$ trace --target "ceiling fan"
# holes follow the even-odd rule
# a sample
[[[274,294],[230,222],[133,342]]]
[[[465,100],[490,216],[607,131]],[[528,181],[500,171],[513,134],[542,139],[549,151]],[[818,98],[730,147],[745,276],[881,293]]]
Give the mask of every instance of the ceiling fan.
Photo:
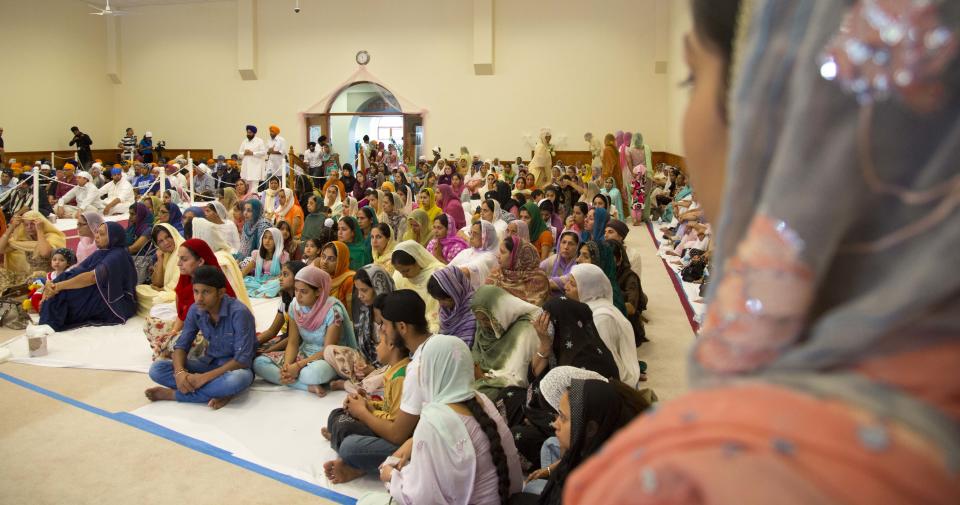
[[[107,16],[113,16],[126,15],[127,13],[126,11],[112,10],[110,5],[110,1],[106,0],[105,8],[102,9],[92,4],[87,4],[92,8],[99,12],[88,13],[92,15]]]

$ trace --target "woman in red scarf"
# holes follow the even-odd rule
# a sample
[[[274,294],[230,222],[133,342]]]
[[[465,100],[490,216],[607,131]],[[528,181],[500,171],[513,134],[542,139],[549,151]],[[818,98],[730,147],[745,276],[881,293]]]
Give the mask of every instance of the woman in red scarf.
[[[194,302],[192,286],[192,273],[201,265],[210,265],[222,270],[213,251],[205,241],[198,239],[190,239],[183,242],[177,252],[179,259],[180,277],[174,290],[175,299],[173,304],[162,304],[154,306],[148,318],[145,333],[153,351],[153,360],[168,359],[172,353],[172,347],[183,326],[183,322],[190,307]],[[206,341],[199,335],[190,352],[190,356],[201,354],[206,346]],[[229,276],[226,287],[226,294],[235,298],[236,294],[229,282]]]

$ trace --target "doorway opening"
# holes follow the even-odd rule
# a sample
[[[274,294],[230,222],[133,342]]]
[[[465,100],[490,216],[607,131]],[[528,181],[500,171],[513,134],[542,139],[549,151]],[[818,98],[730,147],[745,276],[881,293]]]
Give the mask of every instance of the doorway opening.
[[[359,81],[347,85],[334,95],[325,112],[318,114],[306,114],[308,141],[316,141],[322,134],[331,139],[333,149],[339,156],[341,164],[348,163],[356,167],[356,159],[364,136],[383,142],[385,146],[394,145],[405,162],[409,164],[422,155],[423,117],[419,111],[404,111],[397,97],[382,85],[369,81]]]

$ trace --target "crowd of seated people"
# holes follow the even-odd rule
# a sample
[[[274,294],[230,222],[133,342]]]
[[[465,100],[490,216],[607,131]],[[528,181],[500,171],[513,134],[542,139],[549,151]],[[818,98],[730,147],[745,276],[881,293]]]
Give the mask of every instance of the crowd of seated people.
[[[525,166],[509,168],[471,158],[422,160],[412,169],[383,162],[372,145],[364,145],[358,172],[348,165],[316,174],[295,172],[302,187],[282,187],[276,175],[261,181],[232,177],[241,164],[211,160],[198,170],[213,181],[190,202],[184,159],[156,166],[139,163],[111,168],[112,181],[131,190],[124,224],[105,220],[105,205],[117,206],[105,192],[93,205],[66,191],[61,212],[15,214],[0,243],[8,268],[51,273],[40,304],[40,322],[60,331],[91,324],[120,324],[137,314],[145,319],[144,333],[153,352],[151,400],[202,402],[219,409],[258,378],[322,396],[335,389],[349,392],[343,408],[330,413],[324,432],[340,456],[324,468],[334,483],[378,473],[405,502],[418,502],[428,494],[470,487],[480,503],[520,493],[525,476],[550,464],[541,460],[541,446],[560,447],[554,420],[561,402],[548,403],[537,388],[553,369],[577,366],[595,371],[599,390],[612,384],[632,390],[649,404],[656,396],[636,391],[645,379],[636,351],[643,338],[644,295],[638,277],[622,282],[632,272],[625,251],[626,224],[610,218],[610,210],[623,204],[615,187],[593,194],[574,190],[601,183],[580,178],[583,168],[558,165],[541,188]],[[445,453],[450,437],[470,438],[477,450],[469,458],[481,471],[467,480],[447,479],[448,470],[468,464],[463,454]],[[64,235],[52,224],[56,216],[77,218],[80,258],[64,259]],[[250,298],[278,298],[278,311],[266,331],[255,333]],[[410,452],[411,441],[421,439],[437,452],[430,457]],[[532,494],[559,489],[555,477],[529,487]],[[165,187],[159,185],[158,170],[165,170]],[[408,378],[420,374],[420,390]],[[446,402],[453,410],[435,408]]]
[[[882,3],[822,2],[813,10],[792,2],[765,2],[750,16],[740,16],[740,2],[693,0],[693,30],[684,40],[692,87],[685,138],[689,171],[653,166],[641,136],[620,132],[589,140],[594,160],[589,166],[552,166],[550,132],[542,132],[530,165],[482,161],[467,152],[404,166],[395,147],[364,139],[355,166],[339,165],[325,142],[306,173],[291,172],[293,191],[274,180],[236,177],[240,163],[209,163],[213,186],[196,207],[186,203],[181,162],[114,168],[136,191],[133,203],[91,190],[106,179],[65,165],[44,189],[47,204],[29,212],[23,182],[4,174],[3,272],[44,274],[40,321],[59,331],[85,325],[120,325],[139,312],[146,317],[145,335],[154,352],[147,398],[223,407],[258,379],[303,391],[305,401],[345,390],[343,406],[330,412],[321,431],[339,455],[322,466],[328,479],[337,484],[368,475],[382,479],[387,491],[364,496],[358,503],[588,504],[599,503],[954,503],[956,499],[958,316],[958,274],[941,263],[955,253],[959,229],[949,224],[956,213],[957,87],[948,85],[957,72],[956,11],[943,2],[914,2],[902,19]],[[643,328],[646,301],[626,222],[647,223],[663,238],[659,254],[687,280],[716,285],[690,358],[691,391],[647,413],[657,395],[643,386],[647,371],[636,350],[648,337]],[[900,51],[883,26],[925,42],[883,58],[854,58],[867,40]],[[258,335],[249,297],[275,297],[279,308],[267,330]],[[72,213],[81,228],[76,258],[51,219]],[[119,205],[128,214],[125,226],[104,218]],[[708,218],[724,222],[715,247]],[[168,176],[162,189],[154,177],[161,169]],[[757,476],[747,487],[738,476]]]

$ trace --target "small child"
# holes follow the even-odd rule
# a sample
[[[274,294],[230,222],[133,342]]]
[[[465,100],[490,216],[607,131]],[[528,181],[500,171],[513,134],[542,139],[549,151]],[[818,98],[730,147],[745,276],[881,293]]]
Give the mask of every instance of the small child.
[[[289,305],[292,301],[294,296],[294,281],[296,274],[307,265],[297,259],[286,263],[282,266],[280,280],[280,296],[281,300],[274,321],[268,329],[257,335],[258,346],[257,354],[271,352],[282,351],[286,349],[286,335],[285,331],[288,314]]]
[[[45,280],[45,285],[53,281],[69,268],[77,263],[77,259],[74,251],[66,248],[58,248],[53,251],[51,255],[51,271],[47,273]],[[31,296],[31,304],[34,309],[39,312],[44,288],[40,287]]]
[[[323,436],[331,441],[331,446],[338,452],[339,458],[324,464],[325,476],[333,483],[343,483],[360,477],[367,473],[376,474],[380,464],[400,448],[377,435],[386,431],[395,420],[400,407],[407,364],[410,362],[410,353],[398,333],[392,340],[381,330],[376,350],[378,361],[388,364],[384,375],[383,400],[372,400],[363,389],[348,397],[343,408],[334,409],[329,415],[327,428],[322,429]],[[374,320],[379,328],[382,324],[381,308],[384,295],[380,295],[374,303]]]
[[[314,263],[314,262],[319,256],[322,246],[320,240],[316,238],[309,238],[304,241],[302,260],[304,264],[309,265]]]

